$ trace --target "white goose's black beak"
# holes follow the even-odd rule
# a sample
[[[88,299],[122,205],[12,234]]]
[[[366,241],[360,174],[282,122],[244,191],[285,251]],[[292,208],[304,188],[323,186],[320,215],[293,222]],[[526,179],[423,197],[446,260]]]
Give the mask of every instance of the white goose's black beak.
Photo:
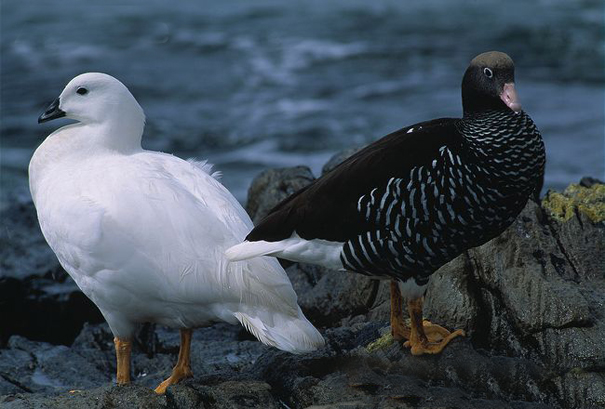
[[[59,107],[60,100],[57,97],[50,105],[47,109],[38,119],[38,123],[42,123],[54,119],[63,117],[67,114],[62,110]]]

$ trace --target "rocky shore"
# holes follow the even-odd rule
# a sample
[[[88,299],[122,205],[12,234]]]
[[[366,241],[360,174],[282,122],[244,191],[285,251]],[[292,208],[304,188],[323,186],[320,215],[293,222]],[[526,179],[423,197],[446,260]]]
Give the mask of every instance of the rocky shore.
[[[177,356],[179,339],[177,331],[145,324],[138,332],[133,353],[133,384],[127,387],[114,387],[115,359],[111,332],[92,303],[81,294],[47,247],[37,225],[34,208],[26,192],[11,192],[1,206],[0,253],[0,407],[5,408],[348,408],[605,408],[605,184],[587,177],[563,192],[549,192],[540,204],[531,200],[512,226],[498,238],[465,253],[439,270],[431,279],[424,310],[425,318],[452,329],[465,328],[467,336],[453,341],[441,355],[415,357],[390,338],[388,283],[304,264],[287,264],[287,271],[298,294],[301,307],[326,338],[327,347],[308,355],[292,355],[261,345],[241,327],[219,324],[195,331],[191,354],[195,377],[169,389],[165,396],[157,396],[151,389],[169,374]],[[257,177],[250,188],[247,209],[256,222],[276,203],[316,178],[307,167],[268,170]],[[353,152],[338,154],[324,168],[325,172]]]

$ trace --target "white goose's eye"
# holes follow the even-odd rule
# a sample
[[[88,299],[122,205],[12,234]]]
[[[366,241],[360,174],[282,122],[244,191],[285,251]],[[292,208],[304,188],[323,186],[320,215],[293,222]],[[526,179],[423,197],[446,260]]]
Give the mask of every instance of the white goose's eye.
[[[492,78],[493,77],[493,73],[491,69],[486,67],[483,71],[484,71],[484,73],[488,78]]]
[[[79,87],[76,91],[79,95],[84,95],[88,93],[88,90],[87,89],[83,87]]]

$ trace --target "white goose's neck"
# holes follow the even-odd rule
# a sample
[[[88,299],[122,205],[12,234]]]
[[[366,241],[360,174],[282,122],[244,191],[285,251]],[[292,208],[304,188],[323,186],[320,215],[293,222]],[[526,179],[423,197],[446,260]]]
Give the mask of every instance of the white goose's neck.
[[[106,150],[124,154],[129,154],[137,152],[141,150],[141,141],[145,123],[145,118],[142,110],[138,105],[130,107],[117,107],[106,115],[102,120],[83,124],[82,132],[85,134],[90,131],[90,143],[101,150]]]
[[[111,120],[111,122],[92,124],[84,124],[82,131],[89,132],[90,138],[89,143],[99,151],[109,151],[126,155],[138,152],[142,149],[141,142],[144,124],[137,124],[117,123]]]

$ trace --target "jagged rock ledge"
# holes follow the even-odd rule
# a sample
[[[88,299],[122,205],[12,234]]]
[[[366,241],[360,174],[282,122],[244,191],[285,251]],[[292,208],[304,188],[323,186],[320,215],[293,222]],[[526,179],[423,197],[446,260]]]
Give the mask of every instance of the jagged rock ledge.
[[[195,331],[192,354],[195,377],[169,389],[165,396],[156,396],[150,388],[168,375],[178,352],[178,333],[146,324],[137,335],[133,357],[134,384],[128,387],[112,387],[115,365],[112,337],[93,305],[79,293],[48,250],[37,228],[31,202],[22,194],[2,209],[0,301],[5,314],[0,315],[0,406],[10,408],[32,407],[159,408],[306,408],[445,407],[468,408],[604,408],[605,404],[605,245],[604,184],[588,178],[561,193],[549,192],[541,204],[531,201],[507,232],[481,247],[468,251],[433,275],[424,310],[428,319],[449,327],[466,329],[468,336],[453,342],[442,355],[414,357],[388,338],[388,284],[355,274],[332,271],[309,265],[288,263],[286,267],[306,314],[324,333],[328,346],[312,354],[297,356],[264,347],[239,327],[222,324]],[[256,222],[279,201],[315,179],[306,167],[268,170],[256,178],[249,191],[248,210]],[[339,154],[325,166],[325,172],[354,151]]]

